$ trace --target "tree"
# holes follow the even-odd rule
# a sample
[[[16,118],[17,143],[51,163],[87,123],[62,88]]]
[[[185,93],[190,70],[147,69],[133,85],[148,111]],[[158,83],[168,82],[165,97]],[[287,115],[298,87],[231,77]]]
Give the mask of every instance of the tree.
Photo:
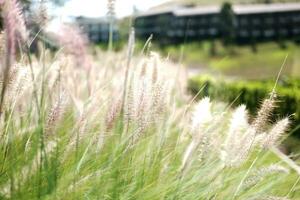
[[[224,46],[228,46],[234,43],[235,37],[235,31],[236,33],[235,26],[235,22],[236,20],[234,12],[233,12],[231,3],[225,2],[222,6],[220,13],[220,30],[222,39]]]

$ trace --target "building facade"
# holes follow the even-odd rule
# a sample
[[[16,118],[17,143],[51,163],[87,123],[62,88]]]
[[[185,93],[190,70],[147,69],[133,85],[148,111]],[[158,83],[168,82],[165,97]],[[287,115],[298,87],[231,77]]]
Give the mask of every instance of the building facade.
[[[107,18],[93,18],[81,17],[77,17],[75,20],[78,25],[84,32],[88,37],[90,41],[95,43],[108,42],[109,38],[109,22]],[[118,32],[118,28],[114,25],[113,30],[113,40],[118,40],[119,36]]]
[[[221,18],[220,11],[222,7],[216,6],[208,6],[204,7],[176,7],[162,10],[150,11],[138,15],[135,20],[135,25],[137,37],[141,39],[147,39],[151,34],[162,43],[171,43],[182,42],[186,40],[200,40],[220,38],[222,35],[222,29],[220,28]],[[296,39],[300,37],[300,3],[280,3],[275,4],[260,4],[238,5],[233,5],[232,10],[234,14],[234,36],[236,41],[239,42],[246,43],[252,41],[259,41],[283,39]]]

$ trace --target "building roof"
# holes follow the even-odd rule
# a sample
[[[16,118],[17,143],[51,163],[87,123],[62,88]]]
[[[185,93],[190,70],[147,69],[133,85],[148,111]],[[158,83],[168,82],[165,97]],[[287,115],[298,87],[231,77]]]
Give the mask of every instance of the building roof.
[[[195,7],[191,7],[178,9],[179,10],[174,10],[173,12],[175,16],[183,16],[196,15],[213,14],[219,13],[220,9],[220,7],[218,6],[199,6]]]
[[[138,14],[137,17],[142,17],[151,16],[165,14],[170,13],[170,14],[174,12],[174,11],[179,9],[183,7],[179,6],[171,6],[169,7],[157,8],[148,10],[148,11],[143,12]]]
[[[271,4],[249,4],[237,5],[233,5],[233,9],[234,13],[239,14],[249,14],[262,13],[283,12],[300,11],[300,3],[275,3]],[[178,6],[174,6],[172,7],[150,10],[145,12],[138,15],[138,17],[150,16],[164,14],[171,13],[176,16],[188,16],[195,15],[216,14],[220,12],[221,6],[198,6],[192,7]]]
[[[295,11],[299,11],[300,9],[300,3],[278,3],[274,4],[262,4],[244,5],[237,5],[233,6],[233,9],[236,14],[245,14],[262,13],[281,12]]]

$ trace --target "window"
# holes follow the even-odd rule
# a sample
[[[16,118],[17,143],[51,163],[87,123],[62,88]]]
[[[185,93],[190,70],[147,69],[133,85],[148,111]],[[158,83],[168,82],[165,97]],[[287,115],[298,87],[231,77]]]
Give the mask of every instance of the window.
[[[242,18],[240,21],[240,25],[244,26],[248,24],[248,22],[247,18]]]
[[[217,16],[215,16],[211,18],[211,22],[214,24],[217,24],[219,20]]]
[[[280,35],[284,36],[288,34],[288,30],[284,29],[280,29],[279,32]]]
[[[239,33],[240,36],[243,37],[248,37],[249,36],[249,32],[246,30],[241,30]]]
[[[265,23],[268,24],[273,24],[274,22],[274,18],[272,17],[268,17],[265,19]]]
[[[274,30],[270,29],[269,30],[265,30],[264,33],[265,38],[266,37],[270,37],[274,36],[275,32]]]
[[[293,21],[296,22],[300,22],[300,15],[296,15],[293,17]]]
[[[279,18],[279,22],[282,23],[286,23],[288,21],[287,18],[287,17],[282,16],[280,17]]]
[[[293,30],[293,34],[299,34],[300,33],[300,29],[298,28],[294,28]]]
[[[261,34],[260,30],[253,30],[252,32],[252,36],[257,37],[261,35]]]
[[[196,34],[197,33],[193,30],[188,30],[187,33],[188,36],[195,36]]]
[[[254,25],[258,25],[261,24],[261,20],[258,18],[254,18],[252,21],[252,22]]]
[[[216,35],[217,33],[217,29],[215,28],[210,28],[208,31],[210,35]]]
[[[184,36],[184,32],[180,30],[176,30],[178,31],[175,31],[175,35],[180,37]]]
[[[197,32],[199,32],[199,35],[205,35],[205,30],[203,29],[201,29]]]

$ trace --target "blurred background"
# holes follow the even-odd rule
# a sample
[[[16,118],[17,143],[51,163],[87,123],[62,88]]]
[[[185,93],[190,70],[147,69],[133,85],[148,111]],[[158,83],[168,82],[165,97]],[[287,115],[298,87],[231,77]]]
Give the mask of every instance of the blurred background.
[[[49,47],[56,48],[53,33],[57,32],[62,23],[76,25],[88,39],[92,49],[119,51],[127,44],[130,30],[134,26],[136,41],[136,53],[140,52],[147,42],[148,51],[156,51],[172,62],[181,64],[185,72],[179,75],[188,77],[188,91],[195,95],[201,90],[199,97],[209,96],[215,99],[236,105],[243,103],[254,113],[262,100],[271,92],[281,68],[283,68],[276,86],[280,105],[276,111],[277,116],[291,116],[293,123],[290,133],[291,137],[286,140],[286,146],[284,150],[288,152],[300,152],[299,138],[300,134],[300,1],[284,0],[233,0],[229,1],[217,0],[153,0],[149,1],[135,0],[113,0],[109,1],[101,0],[54,0],[50,1],[28,0],[23,0],[22,4],[27,17],[27,23],[33,37],[37,35],[45,41]],[[47,26],[42,26],[42,19],[48,20]],[[36,45],[30,46],[34,52]],[[299,158],[296,153],[293,158]]]

